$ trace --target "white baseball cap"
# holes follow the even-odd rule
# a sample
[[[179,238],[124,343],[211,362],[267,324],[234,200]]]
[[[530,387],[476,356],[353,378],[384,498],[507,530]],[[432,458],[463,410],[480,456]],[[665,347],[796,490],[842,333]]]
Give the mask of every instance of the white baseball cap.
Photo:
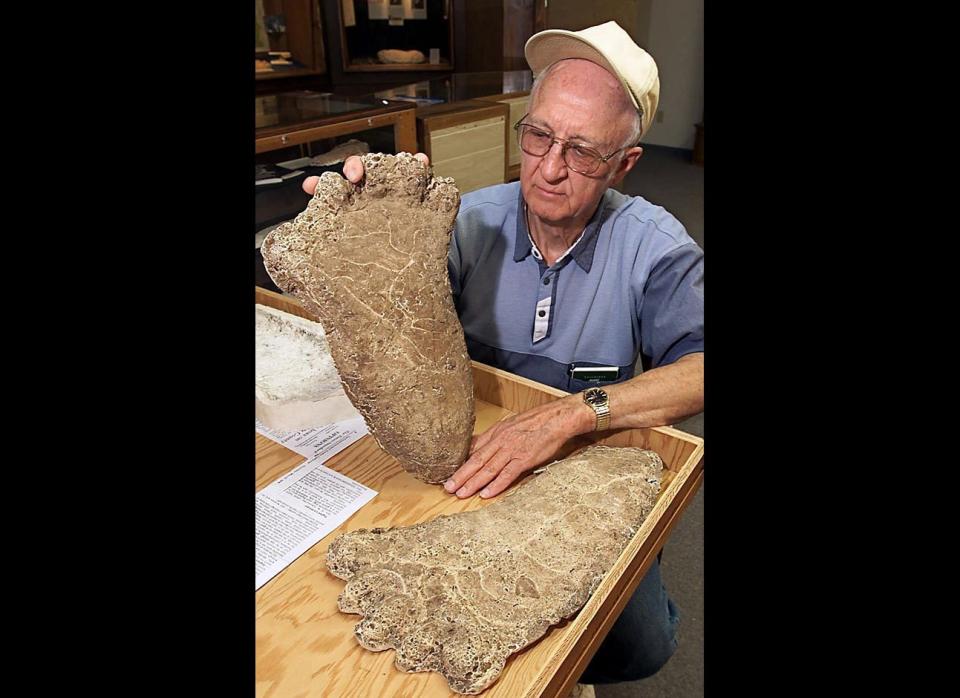
[[[614,20],[576,32],[557,29],[542,31],[532,36],[525,45],[525,55],[534,76],[540,75],[544,70],[557,61],[573,58],[581,58],[598,64],[619,79],[641,117],[642,134],[646,135],[657,109],[660,85],[657,66],[650,54],[636,44],[625,30]]]

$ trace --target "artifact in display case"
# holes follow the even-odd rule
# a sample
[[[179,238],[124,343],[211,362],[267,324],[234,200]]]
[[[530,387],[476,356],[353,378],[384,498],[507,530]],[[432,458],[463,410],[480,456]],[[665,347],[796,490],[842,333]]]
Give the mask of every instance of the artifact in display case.
[[[392,71],[453,70],[453,0],[336,0],[341,34],[341,56],[344,71]]]

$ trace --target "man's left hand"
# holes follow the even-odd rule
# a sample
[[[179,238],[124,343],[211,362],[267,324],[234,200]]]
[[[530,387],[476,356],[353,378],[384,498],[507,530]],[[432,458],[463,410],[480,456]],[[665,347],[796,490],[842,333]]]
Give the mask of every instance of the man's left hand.
[[[583,404],[566,398],[527,411],[499,422],[473,439],[468,459],[444,484],[445,489],[461,498],[469,497],[479,491],[482,498],[498,495],[523,473],[544,463],[560,449],[566,441],[583,430],[578,427],[583,421]]]

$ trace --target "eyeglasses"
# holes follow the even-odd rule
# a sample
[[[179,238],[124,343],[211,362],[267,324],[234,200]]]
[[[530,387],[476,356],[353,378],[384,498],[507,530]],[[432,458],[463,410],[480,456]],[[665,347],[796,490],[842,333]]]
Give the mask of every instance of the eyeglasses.
[[[522,122],[529,115],[525,116],[513,126],[518,134],[518,142],[521,149],[527,154],[538,157],[545,156],[552,147],[553,143],[560,143],[562,150],[562,156],[568,168],[581,174],[590,175],[597,171],[600,166],[625,148],[620,148],[605,156],[596,150],[580,143],[557,138],[550,132],[536,126]]]

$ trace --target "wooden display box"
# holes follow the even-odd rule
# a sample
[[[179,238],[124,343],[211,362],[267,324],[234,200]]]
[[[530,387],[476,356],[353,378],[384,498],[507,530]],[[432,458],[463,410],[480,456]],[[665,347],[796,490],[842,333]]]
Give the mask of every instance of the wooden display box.
[[[460,192],[464,193],[506,181],[509,145],[508,105],[477,100],[467,100],[417,108],[417,126],[420,149],[428,155],[435,175],[454,178]]]
[[[409,474],[368,435],[327,461],[325,465],[379,492],[374,499],[256,592],[256,696],[335,696],[339,698],[379,698],[383,696],[417,696],[421,698],[448,698],[453,694],[440,674],[433,672],[405,674],[394,667],[394,651],[372,652],[360,647],[352,632],[360,616],[340,613],[336,601],[345,583],[328,572],[324,561],[328,545],[340,534],[360,528],[407,526],[446,514],[478,509],[496,500],[459,499],[446,493],[441,486],[422,483]],[[665,427],[608,432],[579,440],[578,444],[638,445],[658,452],[666,466],[661,475],[662,489],[653,510],[584,607],[573,618],[548,630],[541,640],[509,658],[500,678],[481,695],[491,698],[566,697],[658,553],[702,481],[703,439]],[[559,398],[567,393],[475,362],[473,364],[478,434],[504,417]],[[258,491],[304,461],[303,457],[256,433],[256,487]],[[315,320],[296,299],[257,288],[255,302]]]

